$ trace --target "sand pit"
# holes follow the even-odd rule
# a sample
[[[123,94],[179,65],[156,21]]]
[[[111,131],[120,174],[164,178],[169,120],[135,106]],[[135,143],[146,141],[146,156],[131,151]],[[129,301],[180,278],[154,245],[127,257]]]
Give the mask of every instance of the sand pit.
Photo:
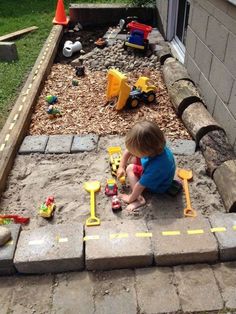
[[[68,222],[78,222],[85,223],[89,213],[90,207],[90,203],[89,193],[84,190],[83,185],[84,181],[99,180],[102,186],[101,192],[96,195],[96,206],[98,215],[102,221],[107,220],[138,219],[150,220],[154,218],[181,218],[185,203],[185,199],[182,193],[177,197],[172,197],[168,195],[154,195],[149,193],[145,193],[147,204],[137,213],[128,213],[123,205],[123,211],[115,215],[111,209],[111,199],[104,194],[104,190],[106,179],[111,177],[108,159],[108,155],[106,151],[107,147],[114,145],[121,145],[123,148],[123,137],[117,136],[107,136],[100,138],[97,151],[92,152],[66,155],[36,155],[24,156],[20,155],[16,158],[14,166],[8,180],[8,186],[2,197],[0,205],[1,213],[7,213],[23,215],[31,218],[30,224],[24,228],[29,229],[50,224],[58,224]],[[193,170],[193,180],[190,184],[190,189],[192,204],[194,209],[206,216],[218,211],[224,212],[225,211],[213,180],[208,177],[205,170],[205,162],[203,157],[199,151],[191,156],[176,156],[177,166]],[[57,207],[53,219],[48,221],[38,215],[38,208],[48,195],[54,195]]]

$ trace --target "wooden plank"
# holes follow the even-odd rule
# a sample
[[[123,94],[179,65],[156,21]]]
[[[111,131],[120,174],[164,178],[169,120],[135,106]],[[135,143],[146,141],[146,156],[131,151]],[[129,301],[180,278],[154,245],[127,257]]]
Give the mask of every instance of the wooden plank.
[[[27,28],[11,33],[1,36],[0,37],[0,41],[3,41],[12,40],[24,34],[34,31],[38,29],[38,27],[34,26]]]
[[[16,155],[23,139],[28,129],[30,123],[33,107],[37,100],[37,98],[42,89],[44,81],[49,73],[57,51],[60,40],[63,34],[63,26],[59,25],[54,25],[42,49],[30,74],[8,118],[3,128],[0,133],[0,195],[5,188],[7,178],[14,162],[15,155]]]

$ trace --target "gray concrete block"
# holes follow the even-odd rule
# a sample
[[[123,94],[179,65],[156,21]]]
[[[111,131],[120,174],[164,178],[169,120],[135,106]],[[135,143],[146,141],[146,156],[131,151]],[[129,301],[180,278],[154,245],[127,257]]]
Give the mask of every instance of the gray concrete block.
[[[231,74],[220,60],[214,56],[212,60],[212,63],[210,73],[209,80],[211,84],[217,92],[217,93],[224,102],[228,104],[233,84],[234,83],[234,79]]]
[[[83,242],[83,228],[82,224],[78,223],[76,224],[70,224],[50,225],[36,229],[22,232],[20,236],[15,255],[14,262],[16,268],[19,272],[26,273],[42,273],[59,272],[77,270],[83,269],[84,265]]]
[[[193,8],[193,11],[191,21],[191,27],[198,36],[203,40],[205,39],[205,35],[207,27],[208,17],[208,13],[200,6],[196,3]]]
[[[189,25],[187,31],[186,44],[186,48],[188,52],[191,56],[193,59],[195,56],[195,51],[197,38],[195,34],[192,29],[191,29]]]
[[[219,9],[220,8],[215,7],[214,13],[214,17],[221,23],[230,31],[235,34],[236,34],[236,22],[235,18],[232,18],[228,12],[226,13]]]
[[[189,156],[187,155],[192,155],[195,153],[196,149],[196,145],[195,141],[191,140],[177,140],[169,141],[168,139],[167,144],[171,149],[172,151],[175,155],[184,155]]]
[[[211,64],[212,59],[213,55],[212,53],[204,43],[199,39],[198,38],[196,45],[195,59],[194,59],[196,63],[200,69],[203,74],[208,78],[209,76]]]
[[[71,148],[71,153],[74,153],[86,151],[91,151],[97,148],[98,139],[98,135],[94,134],[87,134],[89,135],[79,136],[74,136],[73,142]]]
[[[212,270],[209,265],[203,264],[201,265],[194,265],[182,266],[174,267],[174,271],[176,280],[176,283],[180,299],[180,301],[183,312],[195,312],[221,310],[224,306],[222,298],[215,278]]]
[[[0,275],[7,275],[15,273],[16,271],[14,267],[13,260],[19,235],[20,234],[21,226],[16,224],[12,224],[8,225],[5,225],[6,228],[10,229],[12,238],[10,241],[3,246],[0,247]]]
[[[70,273],[60,274],[56,276],[56,280],[57,284],[54,289],[52,309],[52,314],[63,314],[67,313],[82,314],[94,313],[94,302],[93,298],[94,290],[93,292],[94,282],[94,276],[92,272],[74,272]]]
[[[202,217],[198,212],[198,217],[194,218],[171,219],[159,220],[153,220],[148,223],[148,228],[153,234],[151,240],[154,253],[154,258],[156,265],[175,265],[188,263],[215,262],[218,258],[218,249],[216,240],[210,230],[210,225],[207,219]],[[170,231],[176,231],[180,234],[170,235],[166,235],[162,233]],[[203,233],[189,234],[189,232],[197,232],[197,230],[203,230]]]
[[[143,221],[131,220],[123,222],[116,222],[106,221],[102,222],[100,226],[90,227],[85,227],[85,233],[86,237],[92,237],[97,236],[100,238],[96,240],[86,240],[85,246],[86,256],[86,268],[89,270],[101,270],[123,268],[145,267],[151,265],[153,260],[153,254],[151,248],[151,242],[149,237],[136,237],[136,233],[142,233],[147,231],[147,226]]]
[[[9,62],[10,61],[17,60],[18,58],[17,50],[16,45],[14,42],[0,42],[0,61],[5,61]]]
[[[45,153],[53,153],[57,154],[64,153],[70,153],[73,139],[73,135],[50,135],[49,138],[46,148]]]
[[[199,87],[200,89],[206,105],[209,112],[213,115],[217,94],[216,92],[202,72],[200,76]]]
[[[236,120],[236,104],[235,106],[236,102],[236,81],[235,79],[234,83],[231,93],[230,99],[228,107],[230,111]]]
[[[232,145],[234,144],[236,137],[236,121],[232,114],[231,113],[228,108],[222,100],[218,97],[217,96],[214,113],[213,115],[216,120],[223,126],[225,130],[230,143]]]
[[[229,309],[235,309],[236,307],[236,262],[230,262],[226,263],[222,263],[214,265],[213,266],[213,271],[219,286],[221,293],[223,299],[225,303],[225,307]]]
[[[209,19],[206,36],[206,43],[213,53],[215,55],[222,61],[224,60],[227,42],[229,33],[227,29],[212,16],[210,16]]]
[[[225,214],[219,213],[209,217],[210,222],[213,228],[222,228],[220,227],[226,228],[224,232],[216,232],[214,233],[219,245],[219,248],[220,260],[224,261],[231,260],[235,260],[236,258],[236,239],[235,235],[236,229],[236,214],[234,213],[229,213]]]
[[[180,309],[180,302],[174,282],[174,275],[172,269],[167,267],[163,267],[159,268],[153,267],[154,268],[139,269],[135,270],[136,278],[136,286],[138,302],[141,314],[142,313],[150,314],[155,313],[155,314],[162,313],[177,313]]]
[[[225,60],[224,62],[229,71],[230,71],[235,78],[236,78],[236,42],[236,36],[231,33],[229,35],[227,47],[225,56]]]
[[[48,136],[44,135],[37,135],[35,136],[26,136],[23,141],[19,150],[19,154],[23,154],[38,153],[44,153],[48,140]]]
[[[114,270],[116,271],[97,272],[95,275],[94,287],[95,293],[94,292],[95,309],[94,313],[99,314],[109,314],[113,313],[118,314],[137,314],[138,312],[136,295],[135,286],[135,280],[134,271],[130,270]]]
[[[190,55],[186,53],[185,56],[185,64],[188,72],[191,78],[194,82],[197,86],[198,85],[200,78],[200,73],[201,73],[200,69]]]

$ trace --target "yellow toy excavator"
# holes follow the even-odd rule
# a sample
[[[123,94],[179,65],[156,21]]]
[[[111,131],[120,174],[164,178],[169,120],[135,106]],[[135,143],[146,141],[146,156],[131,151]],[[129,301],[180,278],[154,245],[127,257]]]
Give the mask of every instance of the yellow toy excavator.
[[[126,107],[130,108],[134,108],[138,106],[142,102],[147,103],[151,103],[155,102],[156,98],[156,87],[152,85],[148,85],[149,78],[145,77],[139,77],[132,89],[127,83],[127,77],[116,69],[110,69],[108,72],[108,81],[106,95],[108,102],[114,97],[118,97],[118,100],[115,106],[116,110],[120,110]]]

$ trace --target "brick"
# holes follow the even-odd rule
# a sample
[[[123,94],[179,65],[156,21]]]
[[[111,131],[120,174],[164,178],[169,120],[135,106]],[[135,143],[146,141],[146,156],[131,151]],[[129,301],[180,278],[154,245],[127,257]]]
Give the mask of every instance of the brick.
[[[87,134],[89,135],[79,136],[74,136],[73,143],[72,142],[71,152],[73,153],[87,151],[91,151],[97,148],[98,138],[99,137],[95,134]]]
[[[23,154],[38,153],[44,153],[48,140],[48,136],[42,135],[37,135],[35,136],[26,136],[23,141],[19,150],[19,154]]]
[[[212,53],[204,43],[199,39],[198,39],[196,44],[195,61],[198,66],[203,74],[208,78],[209,76],[212,58],[213,57]]]
[[[51,135],[50,134],[49,139],[47,144],[45,153],[53,153],[57,154],[62,153],[70,153],[73,139],[73,135]]]
[[[136,296],[135,285],[135,278],[133,270],[116,270],[114,271],[100,272],[96,273],[95,288],[94,298],[95,300],[95,313],[98,314],[111,314],[109,313],[123,314],[125,313],[134,314],[138,313]]]
[[[236,120],[236,105],[235,107],[236,101],[236,79],[234,82],[233,89],[232,89],[229,103],[228,107],[230,111]]]
[[[196,265],[180,266],[174,267],[174,271],[176,279],[176,283],[179,294],[181,306],[184,312],[194,312],[219,310],[223,308],[223,301],[218,287],[212,270],[209,265],[203,264],[201,265]]]
[[[236,121],[235,119],[223,101],[218,97],[217,96],[216,103],[214,113],[214,117],[224,128],[226,132],[228,138],[231,145],[233,145],[236,138]]]
[[[49,275],[44,275],[42,276],[20,276],[16,278],[14,285],[13,293],[11,303],[11,309],[10,313],[14,314],[23,313],[27,314],[34,313],[51,313],[51,300],[52,294],[53,276]]]
[[[94,302],[93,298],[94,290],[94,277],[93,273],[87,272],[76,272],[70,273],[60,274],[56,276],[56,284],[53,295],[52,314],[60,314],[64,313],[77,314],[77,313],[82,314],[94,313]]]
[[[212,63],[210,73],[209,80],[211,84],[217,92],[220,98],[226,103],[228,103],[233,83],[234,80],[231,74],[220,60],[214,56],[212,60]]]
[[[231,33],[229,35],[227,47],[225,56],[225,60],[224,62],[227,68],[232,74],[236,79],[236,43],[236,36]]]
[[[194,82],[194,83],[198,85],[200,77],[200,74],[201,72],[199,68],[195,62],[188,53],[187,55],[186,53],[185,65],[186,63],[187,70],[191,78]]]
[[[213,17],[211,16],[210,15],[206,36],[206,43],[209,48],[213,51],[214,55],[215,55],[222,61],[224,60],[225,52],[229,33],[227,29]]]
[[[18,58],[17,50],[16,45],[14,42],[0,42],[0,59],[1,61],[5,61],[9,62],[10,61],[17,60]]]
[[[202,7],[197,4],[195,4],[193,8],[192,18],[191,22],[191,26],[195,33],[203,40],[205,39],[205,35],[207,27],[208,18],[208,14],[207,13]]]
[[[188,52],[191,56],[193,59],[195,56],[196,40],[196,36],[192,29],[191,29],[189,25],[187,31],[186,44],[186,48]]]
[[[216,261],[218,257],[218,249],[216,240],[210,231],[210,225],[207,219],[203,218],[198,213],[198,217],[194,218],[190,218],[157,220],[153,220],[148,223],[149,230],[153,233],[153,237],[151,238],[154,254],[154,258],[156,265],[163,265],[165,266],[182,264],[187,263],[212,262]],[[201,234],[188,234],[186,230],[197,230],[202,228],[205,232]],[[163,231],[180,231],[180,235],[162,235]]]
[[[16,271],[14,267],[13,260],[19,235],[20,234],[21,226],[16,224],[12,224],[8,225],[5,225],[6,228],[10,229],[12,238],[12,241],[11,241],[0,247],[0,275],[7,275],[15,273]]]
[[[83,248],[83,228],[82,224],[78,223],[76,224],[70,224],[50,225],[36,229],[27,231],[22,231],[15,254],[14,263],[17,270],[23,273],[42,273],[59,272],[83,269],[84,265]]]
[[[210,222],[213,228],[219,227],[223,227],[226,228],[226,232],[215,232],[215,237],[216,237],[219,244],[219,246],[220,260],[224,261],[231,260],[235,260],[236,258],[236,243],[235,232],[236,232],[233,228],[236,224],[236,214],[234,213],[228,213],[226,214],[218,213],[209,217]]]
[[[213,271],[219,286],[223,300],[224,300],[226,309],[227,308],[236,308],[236,263],[234,262],[231,262],[227,263],[223,263],[215,265],[213,265]]]
[[[135,237],[136,232],[143,232],[147,231],[147,225],[142,221],[130,221],[120,222],[103,221],[100,226],[88,227],[85,228],[85,233],[86,237],[98,235],[100,239],[96,240],[87,240],[85,245],[86,257],[86,268],[89,270],[101,270],[123,268],[145,267],[152,264],[153,256],[150,238]],[[111,239],[110,236],[117,234],[128,234],[128,237],[122,238],[115,238]]]
[[[174,284],[174,277],[173,270],[167,267],[163,267],[159,268],[153,267],[154,268],[139,269],[135,270],[136,276],[136,286],[138,302],[141,314],[142,313],[150,314],[155,313],[177,313],[180,309],[180,304],[175,285]]]
[[[171,149],[175,155],[186,155],[184,156],[192,155],[194,154],[196,149],[196,145],[195,141],[189,140],[172,140],[174,141],[169,141],[167,142],[168,146],[170,146]]]
[[[201,73],[199,84],[200,89],[206,105],[208,110],[211,114],[213,114],[215,106],[216,99],[217,95],[216,92],[210,83],[204,75],[205,74]]]

